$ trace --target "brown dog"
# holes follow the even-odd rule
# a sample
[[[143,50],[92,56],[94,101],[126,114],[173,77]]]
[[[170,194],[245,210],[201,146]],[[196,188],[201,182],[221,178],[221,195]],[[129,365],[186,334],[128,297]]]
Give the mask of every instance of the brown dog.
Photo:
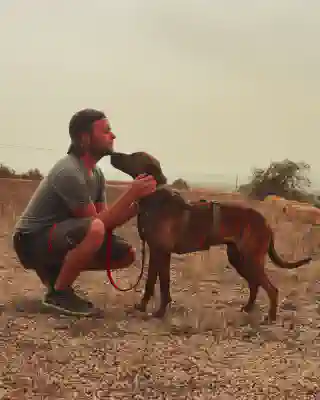
[[[266,274],[264,266],[267,252],[274,264],[282,268],[293,269],[308,263],[313,259],[307,258],[294,262],[286,262],[281,259],[274,248],[274,233],[262,214],[250,207],[238,204],[201,201],[197,202],[186,202],[178,191],[162,185],[167,181],[161,169],[160,163],[153,157],[143,152],[129,154],[117,153],[111,156],[111,165],[134,178],[140,174],[145,173],[153,174],[159,185],[157,191],[141,201],[138,218],[138,228],[141,239],[149,244],[150,252],[150,259],[145,292],[140,304],[135,307],[144,312],[153,293],[158,275],[160,282],[161,302],[160,307],[154,315],[161,318],[165,313],[167,306],[171,301],[170,290],[170,263],[171,253],[185,254],[190,252],[206,250],[215,245],[226,244],[229,262],[248,283],[250,291],[249,300],[242,310],[249,312],[253,309],[260,285],[267,292],[270,303],[268,318],[270,322],[276,320],[278,301],[278,289],[271,283]]]

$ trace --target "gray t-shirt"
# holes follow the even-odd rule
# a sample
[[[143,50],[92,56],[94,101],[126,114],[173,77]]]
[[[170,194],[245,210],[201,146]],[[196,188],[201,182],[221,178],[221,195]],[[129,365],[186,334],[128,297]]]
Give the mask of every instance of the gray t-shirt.
[[[105,187],[105,180],[104,175],[100,168],[96,166],[93,170],[93,174],[90,177],[87,171],[81,160],[70,154],[59,160],[52,168],[36,189],[27,206],[15,226],[14,231],[29,233],[37,231],[72,217],[71,209],[87,205],[91,202],[106,202]]]

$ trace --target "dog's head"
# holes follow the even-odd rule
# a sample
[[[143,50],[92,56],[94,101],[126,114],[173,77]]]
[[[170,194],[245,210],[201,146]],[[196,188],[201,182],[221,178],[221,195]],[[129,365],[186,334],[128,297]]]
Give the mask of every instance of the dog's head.
[[[115,152],[110,156],[111,160],[111,165],[117,169],[129,175],[134,179],[139,175],[144,174],[152,175],[156,181],[158,185],[162,185],[167,183],[167,179],[163,173],[160,163],[156,158],[145,152],[136,152],[129,154]]]

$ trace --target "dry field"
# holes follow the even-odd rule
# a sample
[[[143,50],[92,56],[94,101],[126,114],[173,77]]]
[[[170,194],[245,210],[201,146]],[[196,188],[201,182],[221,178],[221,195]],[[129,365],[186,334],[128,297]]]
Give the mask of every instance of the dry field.
[[[35,187],[33,182],[0,180],[1,257],[0,262],[0,399],[82,399],[306,399],[312,399],[319,388],[320,316],[320,262],[291,271],[282,270],[268,263],[267,270],[270,277],[280,290],[279,320],[274,326],[261,325],[260,321],[268,308],[267,297],[262,290],[259,295],[257,311],[250,317],[240,312],[248,294],[247,285],[228,264],[223,247],[212,248],[209,253],[199,253],[172,259],[172,290],[174,303],[164,321],[154,320],[133,311],[132,306],[141,296],[142,282],[138,290],[126,293],[117,292],[109,283],[104,273],[83,273],[76,282],[105,313],[103,317],[80,319],[60,316],[41,309],[40,300],[44,292],[34,273],[23,270],[16,260],[11,248],[11,231],[15,218],[20,213]],[[276,245],[282,255],[291,260],[316,249],[320,240],[320,233],[310,231],[310,227],[291,223],[283,219],[272,205],[259,206],[276,230]],[[139,269],[132,268],[114,275],[122,285],[135,279]],[[134,222],[119,230],[140,249]],[[111,202],[119,195],[121,188],[112,187],[107,191]],[[233,195],[207,194],[218,199],[228,199]],[[197,197],[200,193],[185,193],[189,197]]]

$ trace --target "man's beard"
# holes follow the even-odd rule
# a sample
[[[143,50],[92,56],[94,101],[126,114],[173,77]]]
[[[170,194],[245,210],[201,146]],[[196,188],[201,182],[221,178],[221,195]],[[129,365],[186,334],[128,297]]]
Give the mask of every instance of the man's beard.
[[[115,151],[111,148],[101,149],[96,149],[92,148],[91,151],[92,154],[94,158],[99,159],[100,159],[106,156],[110,156]]]

